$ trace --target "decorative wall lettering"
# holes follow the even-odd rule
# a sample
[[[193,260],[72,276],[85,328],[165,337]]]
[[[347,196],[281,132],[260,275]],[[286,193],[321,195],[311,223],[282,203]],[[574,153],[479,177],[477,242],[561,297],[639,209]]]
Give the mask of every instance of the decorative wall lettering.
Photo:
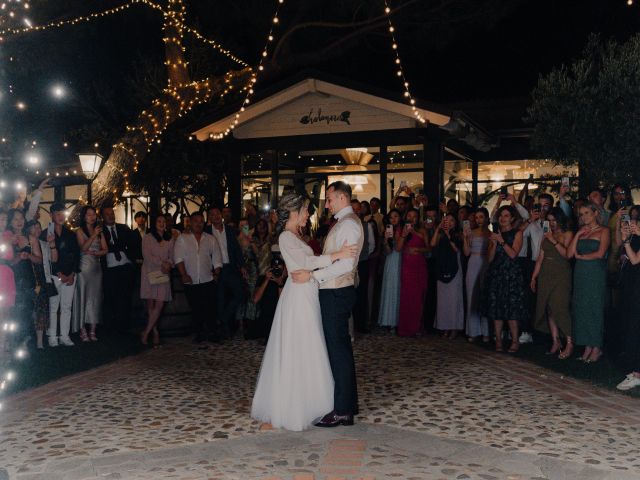
[[[318,107],[317,112],[312,108],[308,115],[304,115],[300,120],[300,123],[307,125],[308,124],[314,124],[322,122],[326,122],[327,125],[338,122],[343,122],[351,126],[350,119],[351,111],[345,111],[337,115],[327,115],[322,113],[322,109]]]

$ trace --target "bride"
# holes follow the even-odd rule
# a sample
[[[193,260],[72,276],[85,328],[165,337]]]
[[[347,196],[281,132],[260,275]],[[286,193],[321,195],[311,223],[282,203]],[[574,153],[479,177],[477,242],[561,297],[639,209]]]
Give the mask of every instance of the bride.
[[[333,409],[333,396],[334,384],[323,332],[317,282],[313,281],[306,283],[294,283],[289,279],[286,283],[279,299],[263,360],[253,400],[251,415],[255,419],[272,424],[276,428],[300,431],[311,425],[313,421]],[[309,215],[308,209],[309,201],[302,195],[291,193],[282,197],[277,211],[278,221],[276,228],[281,253],[289,272],[323,268],[340,259],[356,257],[357,246],[345,246],[338,252],[330,255],[314,256],[313,251],[299,236],[299,229],[306,225]]]

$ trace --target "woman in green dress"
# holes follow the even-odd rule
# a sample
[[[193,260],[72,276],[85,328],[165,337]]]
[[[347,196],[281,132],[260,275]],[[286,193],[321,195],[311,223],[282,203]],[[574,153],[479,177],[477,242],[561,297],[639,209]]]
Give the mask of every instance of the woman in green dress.
[[[537,293],[536,311],[534,325],[537,330],[551,333],[553,344],[547,354],[552,355],[560,352],[559,359],[569,358],[573,352],[572,327],[570,308],[570,297],[572,277],[572,271],[567,250],[573,239],[573,233],[568,228],[568,218],[559,207],[553,207],[547,215],[548,229],[544,234],[539,255],[537,259],[530,286],[532,291]],[[566,339],[566,347],[562,350],[561,333]]]
[[[599,219],[600,213],[598,206],[593,203],[587,203],[579,209],[579,219],[581,227],[574,237],[569,247],[568,256],[576,259],[574,274],[573,304],[575,344],[586,346],[581,359],[589,364],[598,361],[602,354],[602,346],[606,288],[607,266],[607,253],[610,243],[610,233],[608,228],[602,226]]]

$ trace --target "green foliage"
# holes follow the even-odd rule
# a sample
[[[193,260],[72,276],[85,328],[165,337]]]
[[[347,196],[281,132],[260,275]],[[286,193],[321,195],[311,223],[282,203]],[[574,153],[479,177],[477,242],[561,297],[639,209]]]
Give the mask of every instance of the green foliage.
[[[590,39],[581,57],[568,66],[564,65],[541,77],[532,94],[532,104],[528,111],[530,122],[534,124],[534,133],[532,137],[532,148],[542,156],[553,160],[562,165],[580,164],[581,173],[604,182],[627,181],[631,183],[640,176],[640,130],[638,124],[640,113],[640,35],[636,35],[622,45],[611,41],[603,42],[595,34]]]

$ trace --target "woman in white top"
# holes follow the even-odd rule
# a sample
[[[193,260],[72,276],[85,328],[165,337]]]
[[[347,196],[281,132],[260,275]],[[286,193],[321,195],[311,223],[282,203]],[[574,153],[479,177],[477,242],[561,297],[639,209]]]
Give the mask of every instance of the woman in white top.
[[[297,431],[307,428],[316,419],[333,409],[333,379],[324,338],[318,292],[318,284],[313,280],[306,283],[294,283],[290,278],[286,283],[279,300],[254,395],[251,416],[256,419],[271,423],[274,427]],[[284,196],[279,204],[277,230],[279,246],[288,271],[309,270],[326,267],[336,260],[356,257],[357,246],[345,246],[338,252],[330,255],[314,256],[312,249],[300,238],[299,230],[307,223],[309,201],[303,196],[293,193]]]

